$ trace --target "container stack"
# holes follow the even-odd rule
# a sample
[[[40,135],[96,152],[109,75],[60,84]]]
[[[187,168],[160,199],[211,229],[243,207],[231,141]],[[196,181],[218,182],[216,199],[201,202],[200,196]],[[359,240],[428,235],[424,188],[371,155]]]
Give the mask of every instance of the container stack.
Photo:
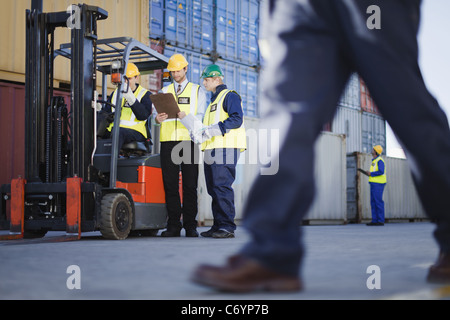
[[[152,47],[169,57],[176,53],[183,54],[189,62],[188,73],[188,81],[201,84],[200,76],[203,69],[211,63],[216,63],[222,68],[225,74],[224,81],[230,89],[236,90],[242,97],[245,116],[258,117],[258,84],[259,52],[257,43],[259,32],[259,0],[151,0],[150,5],[150,38]],[[160,87],[157,79],[159,75],[154,75],[151,81],[155,85],[155,89]]]
[[[340,99],[335,117],[332,122],[330,131],[332,132],[346,135],[347,153],[359,152],[370,153],[373,145],[381,145],[385,151],[386,147],[386,126],[384,118],[382,117],[371,96],[366,85],[362,79],[358,74],[353,73],[348,82],[345,90]]]

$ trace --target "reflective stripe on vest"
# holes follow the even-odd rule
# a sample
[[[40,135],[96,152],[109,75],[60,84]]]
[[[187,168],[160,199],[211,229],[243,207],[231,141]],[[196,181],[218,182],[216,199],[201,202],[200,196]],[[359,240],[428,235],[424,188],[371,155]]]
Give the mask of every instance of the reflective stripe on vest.
[[[201,86],[188,82],[184,90],[177,96],[175,92],[174,84],[165,87],[161,90],[165,93],[169,93],[173,94],[176,100],[179,107],[180,111],[184,111],[187,114],[191,113],[196,116],[198,108],[198,95],[200,87]],[[161,123],[160,132],[160,142],[171,141],[187,141],[191,140],[189,132],[185,127],[180,121],[179,119],[168,119]]]
[[[369,182],[384,184],[387,182],[386,175],[386,168],[385,166],[384,174],[377,176],[372,177],[371,175],[369,178]],[[378,170],[378,162],[381,161],[384,163],[386,162],[379,156],[373,160],[370,168],[370,172],[377,172]]]
[[[237,129],[233,129],[228,132],[223,136],[216,136],[202,144],[202,150],[212,149],[219,148],[235,148],[240,149],[241,152],[247,148],[246,135],[244,121],[241,126]],[[225,121],[229,116],[227,112],[223,108],[223,102],[227,94],[233,90],[222,90],[217,97],[208,107],[205,114],[203,122],[204,126],[209,126],[216,123]]]
[[[139,132],[147,139],[147,130],[146,126],[147,120],[138,120],[135,116],[130,107],[124,108],[125,102],[125,98],[123,98],[121,108],[120,127],[133,129]],[[134,95],[139,103],[148,91],[139,85],[137,89],[135,90]],[[117,89],[113,92],[112,101],[114,104],[117,99]],[[107,128],[110,132],[114,123],[113,123]],[[113,110],[114,112],[114,107]]]

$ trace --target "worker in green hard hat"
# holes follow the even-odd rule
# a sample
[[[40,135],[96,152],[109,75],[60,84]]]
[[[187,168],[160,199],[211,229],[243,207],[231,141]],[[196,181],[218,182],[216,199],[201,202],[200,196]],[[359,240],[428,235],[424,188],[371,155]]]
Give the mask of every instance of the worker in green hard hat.
[[[201,144],[201,149],[204,153],[204,172],[208,192],[212,199],[212,210],[214,222],[210,230],[201,233],[202,237],[225,238],[233,238],[236,227],[234,221],[235,213],[233,184],[236,176],[236,166],[240,153],[246,149],[246,135],[244,125],[242,101],[238,93],[227,88],[223,81],[224,74],[218,65],[213,64],[206,67],[201,75],[205,89],[212,92],[211,101],[205,112],[202,129],[195,131],[200,132],[200,137],[195,138],[195,133],[191,135],[194,141]],[[182,119],[187,116],[181,111],[178,116]]]

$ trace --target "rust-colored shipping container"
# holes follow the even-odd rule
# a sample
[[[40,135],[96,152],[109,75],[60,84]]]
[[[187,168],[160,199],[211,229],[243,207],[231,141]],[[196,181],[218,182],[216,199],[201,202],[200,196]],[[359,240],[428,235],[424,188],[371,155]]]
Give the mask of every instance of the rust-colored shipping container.
[[[378,108],[372,98],[370,94],[367,86],[363,80],[364,79],[360,78],[360,82],[361,104],[361,109],[367,112],[379,115],[381,115],[381,114]]]
[[[0,152],[0,185],[10,183],[12,179],[21,176],[25,176],[25,130],[24,126],[25,120],[25,86],[22,84],[18,84],[0,81],[0,148],[3,152]],[[55,90],[54,95],[63,96],[66,104],[70,107],[70,92]]]

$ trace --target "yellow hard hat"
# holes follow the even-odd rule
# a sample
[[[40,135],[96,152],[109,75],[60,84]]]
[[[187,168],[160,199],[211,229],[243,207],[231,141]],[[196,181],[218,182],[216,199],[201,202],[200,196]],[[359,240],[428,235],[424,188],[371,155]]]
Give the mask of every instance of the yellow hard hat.
[[[382,146],[378,145],[374,146],[373,148],[378,155],[381,155],[383,151],[383,150]]]
[[[188,63],[186,59],[183,55],[179,54],[173,54],[169,60],[167,68],[170,71],[177,71],[181,70],[187,66],[188,66]]]
[[[138,68],[135,64],[130,62],[127,66],[126,75],[127,78],[132,78],[140,75],[140,72]]]

